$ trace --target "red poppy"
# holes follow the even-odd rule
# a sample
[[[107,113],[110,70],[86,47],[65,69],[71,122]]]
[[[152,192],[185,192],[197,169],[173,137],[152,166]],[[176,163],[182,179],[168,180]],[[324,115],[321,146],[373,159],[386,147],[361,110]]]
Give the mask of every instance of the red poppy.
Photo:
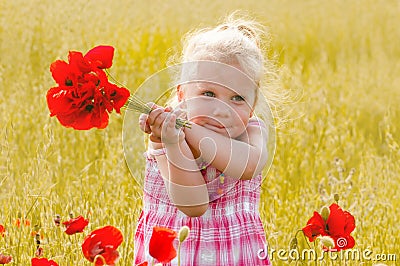
[[[153,232],[150,240],[149,247],[149,252],[151,256],[157,260],[162,263],[167,263],[176,257],[177,253],[173,245],[173,242],[177,236],[177,233],[170,229],[161,227],[153,226]]]
[[[5,227],[4,226],[0,224],[0,236],[4,237],[5,233]]]
[[[339,250],[352,248],[355,244],[354,237],[350,236],[351,232],[355,229],[355,220],[353,216],[348,212],[341,209],[338,205],[334,203],[329,207],[330,211],[329,215],[326,222],[318,212],[314,212],[314,216],[309,219],[306,226],[302,230],[307,237],[308,237],[310,242],[312,242],[320,235],[324,236],[328,236],[332,237],[335,243],[333,250]]]
[[[88,225],[89,221],[84,218],[85,217],[79,216],[78,217],[71,219],[68,221],[63,222],[63,224],[66,228],[65,233],[69,235],[71,235],[77,233],[83,232],[84,228]]]
[[[15,222],[15,225],[19,228],[21,225],[21,219],[19,218],[17,218]],[[30,226],[31,222],[30,224],[30,220],[26,219],[24,221],[24,225],[26,226]]]
[[[82,251],[86,259],[93,263],[96,258],[95,265],[104,265],[103,261],[100,256],[105,260],[106,265],[115,265],[119,257],[119,254],[117,250],[118,246],[123,242],[123,237],[121,232],[116,228],[112,226],[106,226],[95,230],[85,237],[84,241],[82,245]]]
[[[86,130],[94,127],[101,128],[105,128],[108,124],[108,115],[114,108],[118,114],[121,108],[130,96],[130,92],[125,88],[117,86],[109,82],[106,74],[103,69],[111,67],[114,50],[113,46],[97,46],[89,51],[86,55],[75,51],[69,51],[68,62],[57,60],[51,64],[50,70],[54,79],[59,86],[51,88],[47,93],[47,101],[51,116],[56,116],[62,125],[80,130]]]
[[[0,254],[0,264],[7,264],[11,262],[12,260],[12,256],[11,256]]]
[[[32,258],[31,260],[32,266],[58,266],[58,264],[56,262],[52,260],[48,260],[47,258]]]

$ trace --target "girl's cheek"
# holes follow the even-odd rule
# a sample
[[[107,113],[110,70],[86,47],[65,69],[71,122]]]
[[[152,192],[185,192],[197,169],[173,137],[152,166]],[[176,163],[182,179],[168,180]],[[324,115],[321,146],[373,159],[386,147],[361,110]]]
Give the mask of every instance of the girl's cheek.
[[[196,104],[192,104],[187,106],[186,110],[189,116],[193,117],[199,115],[204,115],[206,114],[208,109],[209,109],[209,105],[208,107],[203,105]]]

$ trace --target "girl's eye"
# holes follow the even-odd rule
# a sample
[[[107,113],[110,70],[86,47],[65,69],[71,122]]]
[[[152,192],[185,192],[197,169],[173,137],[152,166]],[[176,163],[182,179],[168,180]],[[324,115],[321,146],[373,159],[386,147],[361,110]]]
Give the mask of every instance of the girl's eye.
[[[244,98],[243,97],[239,95],[236,95],[232,97],[232,100],[235,101],[244,101]]]
[[[202,93],[204,96],[211,97],[215,97],[215,94],[213,92],[209,91],[206,91]]]

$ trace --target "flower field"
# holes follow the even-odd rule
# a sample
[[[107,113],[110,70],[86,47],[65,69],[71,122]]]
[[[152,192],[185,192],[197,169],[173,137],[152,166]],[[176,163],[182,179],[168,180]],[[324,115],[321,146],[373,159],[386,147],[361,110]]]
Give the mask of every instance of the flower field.
[[[16,0],[0,1],[0,167],[0,266],[4,255],[13,257],[7,265],[31,265],[31,258],[40,257],[54,261],[59,265],[92,265],[82,250],[85,237],[99,228],[118,228],[119,260],[116,265],[133,265],[133,242],[135,227],[142,206],[140,181],[144,173],[144,158],[138,156],[136,165],[129,170],[125,162],[122,138],[124,111],[111,113],[107,128],[81,131],[63,127],[50,113],[46,101],[46,92],[56,85],[49,70],[50,64],[56,60],[65,60],[68,50],[86,51],[97,45],[110,45],[116,48],[110,74],[133,93],[148,76],[165,67],[171,56],[180,51],[182,35],[193,28],[216,25],[218,19],[237,9],[245,10],[270,29],[271,39],[268,55],[280,68],[282,86],[290,92],[291,99],[277,110],[276,151],[271,168],[265,172],[260,210],[266,232],[271,259],[274,265],[299,264],[312,265],[372,265],[376,264],[395,265],[400,259],[399,193],[400,185],[400,26],[400,2],[393,0],[320,1],[316,0],[182,1],[127,1],[89,0],[85,1]],[[361,252],[370,251],[370,256],[344,260],[329,258],[313,260],[288,255],[297,231],[298,250],[309,248],[307,240],[298,231],[305,227],[315,211],[319,212],[334,202],[355,218],[355,228],[351,234],[355,242],[353,249]],[[144,135],[138,135],[133,150],[138,154],[145,150]],[[68,227],[71,219],[81,216],[86,226],[77,229]],[[312,243],[311,247],[321,253],[321,247]],[[286,255],[277,256],[279,250],[287,251]]]

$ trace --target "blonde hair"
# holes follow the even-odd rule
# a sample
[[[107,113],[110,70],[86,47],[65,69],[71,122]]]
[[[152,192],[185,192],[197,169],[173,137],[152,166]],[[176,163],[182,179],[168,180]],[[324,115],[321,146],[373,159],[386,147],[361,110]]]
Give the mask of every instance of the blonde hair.
[[[183,38],[183,46],[181,55],[170,60],[170,63],[183,63],[201,60],[208,60],[228,64],[238,63],[243,71],[257,84],[258,88],[256,99],[255,114],[266,122],[272,127],[274,124],[272,112],[277,113],[277,103],[281,101],[282,95],[278,70],[272,60],[268,60],[266,56],[269,48],[270,38],[269,32],[265,26],[246,16],[240,14],[236,11],[226,17],[219,25],[192,31],[187,33]],[[260,101],[261,97],[267,101]]]
[[[262,31],[261,25],[251,20],[236,19],[231,14],[223,23],[214,28],[207,28],[196,31],[187,34],[184,39],[184,44],[181,61],[182,63],[199,60],[206,60],[215,61],[227,64],[238,62],[241,67],[245,72],[250,77],[258,84],[259,83],[263,73],[264,56],[260,47],[261,43],[260,34]]]

